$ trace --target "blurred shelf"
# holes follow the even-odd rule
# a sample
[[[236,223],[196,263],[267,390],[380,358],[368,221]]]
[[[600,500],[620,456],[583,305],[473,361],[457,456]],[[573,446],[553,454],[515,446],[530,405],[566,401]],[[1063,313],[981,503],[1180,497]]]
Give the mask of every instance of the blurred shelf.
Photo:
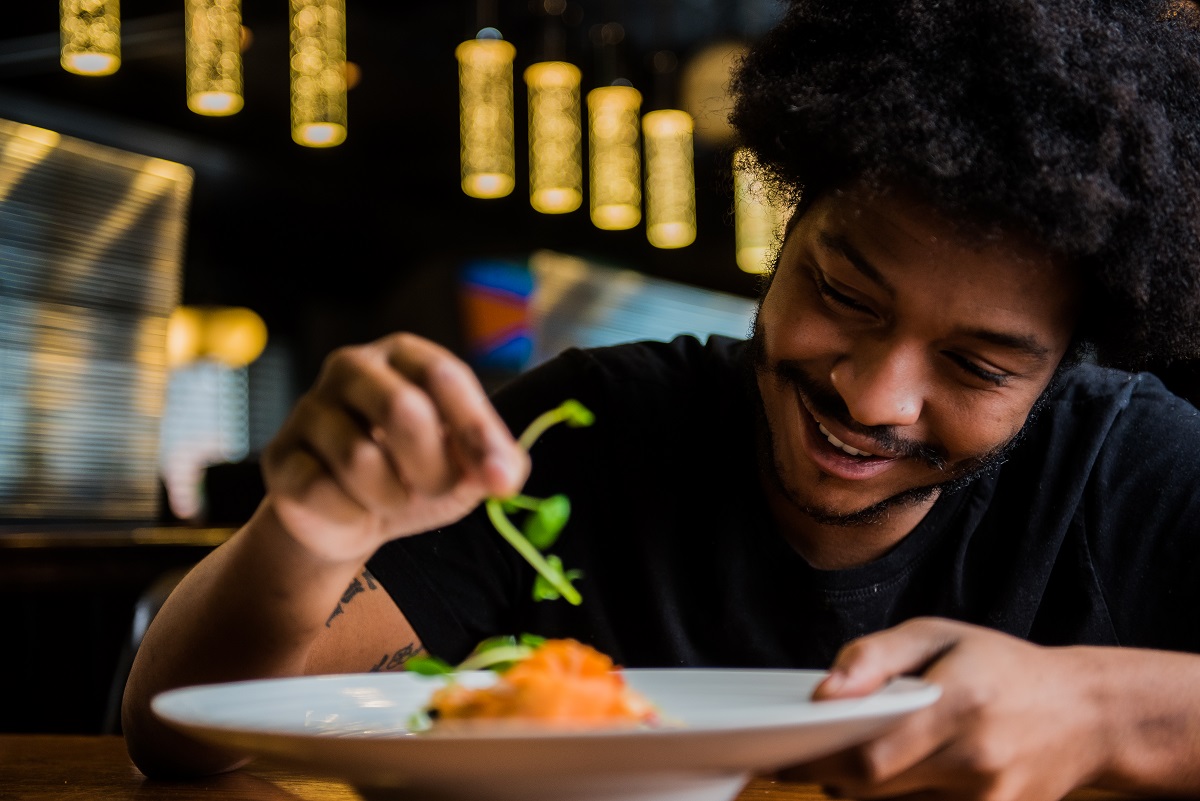
[[[44,550],[176,547],[193,547],[210,549],[224,543],[237,530],[232,528],[200,528],[176,526],[121,528],[96,527],[80,528],[22,526],[10,529],[0,526],[0,550],[19,549]]]
[[[236,529],[177,526],[135,526],[121,527],[99,523],[92,526],[0,526],[0,596],[9,593],[48,592],[57,594],[73,592],[139,592],[163,571],[193,564],[230,537]]]

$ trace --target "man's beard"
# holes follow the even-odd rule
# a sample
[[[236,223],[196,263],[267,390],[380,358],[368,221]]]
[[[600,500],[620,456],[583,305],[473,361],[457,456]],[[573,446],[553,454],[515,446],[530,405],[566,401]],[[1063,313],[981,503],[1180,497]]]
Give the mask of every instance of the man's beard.
[[[944,478],[932,483],[907,489],[856,511],[844,512],[805,503],[797,487],[789,487],[783,479],[784,469],[778,457],[776,433],[771,427],[760,392],[756,406],[760,444],[758,450],[760,467],[769,477],[778,491],[798,510],[820,524],[848,527],[875,524],[887,518],[892,510],[917,505],[945,493],[958,491],[1001,465],[1023,438],[1057,383],[1053,380],[1038,398],[1021,428],[1011,437],[985,453],[950,464],[944,449],[931,444],[898,437],[893,426],[865,426],[854,420],[841,397],[815,380],[796,362],[782,362],[773,368],[767,364],[761,330],[756,319],[748,353],[754,373],[797,390],[813,412],[877,443],[882,451],[921,461],[934,470],[944,473]]]

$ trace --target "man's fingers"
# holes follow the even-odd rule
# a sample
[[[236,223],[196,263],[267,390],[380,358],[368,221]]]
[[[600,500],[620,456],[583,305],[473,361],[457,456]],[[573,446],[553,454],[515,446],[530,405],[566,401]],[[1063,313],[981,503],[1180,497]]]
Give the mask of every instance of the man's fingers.
[[[855,640],[844,647],[835,659],[828,677],[814,690],[813,699],[819,700],[862,696],[876,691],[893,678],[901,675],[921,673],[926,667],[954,647],[962,633],[960,626],[950,621],[927,618],[917,618],[890,629]]]
[[[301,434],[305,445],[329,471],[333,479],[343,492],[365,510],[378,510],[407,498],[410,494],[383,447],[363,430],[362,423],[340,406],[330,406],[318,398],[306,396],[297,403],[297,409],[302,409],[305,425]]]
[[[391,340],[387,353],[391,365],[429,394],[438,410],[446,428],[446,434],[466,463],[466,467],[476,473],[490,494],[505,496],[518,492],[528,475],[529,469],[528,455],[519,446],[488,398],[485,391],[469,367],[447,350],[430,341],[408,335],[398,335]]]
[[[942,761],[940,756],[945,750],[953,733],[953,722],[946,720],[946,714],[935,706],[908,715],[896,726],[877,738],[863,745],[841,751],[818,760],[781,771],[781,777],[793,781],[803,781],[837,788],[839,793],[855,798],[880,798],[911,793],[928,788],[946,775],[939,772]]]
[[[365,435],[378,443],[390,461],[394,471],[406,488],[425,495],[439,495],[449,491],[470,468],[448,447],[449,441],[443,414],[432,397],[422,388],[392,367],[378,348],[346,348],[331,357],[317,391],[327,402],[343,404],[361,420]]]
[[[364,508],[344,493],[332,479],[327,469],[317,456],[299,446],[292,444],[287,447],[268,447],[263,456],[268,491],[278,499],[277,504],[285,507],[318,508],[323,509],[323,515],[336,523],[351,523],[362,515]]]
[[[893,781],[945,746],[950,731],[932,707],[909,714],[896,726],[868,743],[839,751],[821,758],[782,770],[779,774],[784,780],[816,783],[855,791]],[[909,792],[913,786],[910,782],[907,788],[896,791]]]
[[[418,533],[458,520],[487,495],[509,495],[519,490],[528,475],[528,456],[509,432],[469,367],[445,348],[413,335],[399,334],[365,345],[340,348],[328,356],[313,389],[302,398],[264,455],[264,474],[284,526],[312,549],[336,556],[349,550],[357,559],[367,547],[377,547],[384,539]]]

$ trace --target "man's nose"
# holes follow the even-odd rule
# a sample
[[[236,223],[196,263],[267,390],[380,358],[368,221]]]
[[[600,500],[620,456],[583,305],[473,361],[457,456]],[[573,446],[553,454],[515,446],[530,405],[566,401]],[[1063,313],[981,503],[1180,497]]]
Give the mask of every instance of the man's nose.
[[[860,344],[851,352],[837,361],[829,374],[832,385],[842,398],[855,421],[866,426],[906,426],[915,424],[921,415],[927,384],[923,361],[914,346],[888,341],[873,341]]]

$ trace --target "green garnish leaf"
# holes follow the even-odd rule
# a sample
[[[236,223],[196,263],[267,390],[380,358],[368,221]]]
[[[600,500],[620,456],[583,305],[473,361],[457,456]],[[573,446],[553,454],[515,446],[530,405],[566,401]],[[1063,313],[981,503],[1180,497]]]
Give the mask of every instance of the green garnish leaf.
[[[455,671],[454,667],[440,658],[423,654],[418,654],[408,659],[404,664],[405,670],[422,675],[431,676],[451,674]]]
[[[411,732],[422,732],[427,731],[432,728],[432,719],[428,713],[423,710],[418,710],[410,715],[406,721],[406,727]]]
[[[498,635],[486,639],[480,642],[472,651],[468,658],[484,653],[495,648],[510,647],[518,644],[517,638],[512,635]]]
[[[457,671],[487,669],[502,673],[514,665],[530,656],[535,648],[544,643],[545,638],[529,634],[522,634],[519,638],[512,635],[501,635],[488,638],[480,642],[466,659],[457,666]]]
[[[575,605],[580,604],[582,600],[577,590],[565,579],[560,564],[556,569],[508,518],[504,513],[500,502],[494,498],[490,498],[485,501],[485,508],[489,518],[497,530],[534,568],[538,574],[535,580],[535,586],[544,579],[558,593],[554,597],[561,597]]]
[[[584,427],[592,425],[595,419],[594,414],[579,401],[572,399],[568,399],[561,404],[559,409],[564,418],[565,422],[572,427]]]
[[[569,518],[571,507],[567,496],[559,493],[542,501],[529,517],[523,527],[524,536],[537,548],[543,551],[552,546]]]
[[[543,645],[546,641],[546,637],[527,633],[523,633],[519,636],[518,641],[531,649],[535,649]]]
[[[558,423],[565,422],[572,427],[582,427],[591,425],[594,421],[594,414],[581,403],[573,399],[568,399],[557,407],[541,414],[532,421],[518,439],[518,444],[528,450],[543,432]]]
[[[554,555],[546,555],[546,561],[550,568],[554,580],[544,575],[538,575],[535,579],[532,596],[535,601],[550,600],[555,600],[561,597],[566,597],[564,592],[560,588],[564,586],[575,592],[572,582],[583,576],[582,571],[576,570],[563,571],[561,559]]]
[[[544,500],[518,495],[505,499],[493,497],[485,500],[486,513],[496,529],[537,572],[533,592],[535,600],[563,598],[576,606],[583,600],[570,581],[582,575],[579,571],[563,572],[561,561],[554,557],[552,561],[543,556],[542,551],[554,543],[570,515],[570,503],[564,495],[556,495]],[[577,400],[569,399],[555,408],[543,413],[534,419],[518,438],[518,445],[527,451],[543,432],[557,423],[564,422],[573,427],[590,426],[594,421],[594,414]],[[522,509],[532,512],[523,532],[513,524],[508,515]]]
[[[542,575],[537,575],[534,584],[532,591],[532,598],[536,601],[541,601],[556,600],[562,597],[556,587]]]
[[[512,644],[493,647],[487,650],[469,657],[458,666],[459,671],[488,669],[498,672],[502,672],[526,658],[533,652],[527,645]]]
[[[501,500],[502,507],[505,512],[509,514],[515,513],[522,510],[535,511],[544,501],[541,499],[519,494],[508,498]]]

